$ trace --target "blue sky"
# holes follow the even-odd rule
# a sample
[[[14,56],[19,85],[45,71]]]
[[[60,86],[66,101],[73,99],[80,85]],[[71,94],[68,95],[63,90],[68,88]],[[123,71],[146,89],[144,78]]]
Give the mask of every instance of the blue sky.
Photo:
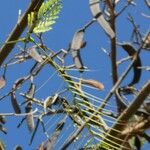
[[[53,29],[44,35],[44,40],[47,46],[56,51],[62,48],[66,49],[71,41],[74,34],[78,29],[83,27],[92,17],[89,7],[88,0],[63,0],[63,7],[58,19],[53,27]],[[105,89],[102,93],[96,92],[94,94],[103,98],[104,98],[111,87],[111,66],[109,57],[100,49],[103,47],[109,51],[109,41],[103,30],[100,28],[98,23],[95,23],[86,31],[85,36],[85,41],[87,41],[87,46],[81,50],[81,54],[83,59],[84,64],[86,64],[91,71],[84,74],[83,77],[95,79],[103,83],[105,87]],[[11,150],[14,145],[18,144],[22,146],[25,150],[32,150],[40,144],[40,142],[46,139],[41,130],[41,128],[39,129],[32,146],[27,146],[31,135],[30,133],[29,135],[25,122],[19,130],[16,130],[16,126],[22,118],[8,117],[6,126],[8,129],[8,136],[4,135],[0,132],[0,138],[2,138],[6,144],[8,150]],[[18,18],[18,9],[22,10],[23,13],[28,5],[30,1],[28,0],[6,0],[1,2],[0,11],[0,42],[2,43],[8,36],[10,32],[13,28]],[[47,67],[41,71],[41,76],[36,79],[37,83],[37,89],[40,89],[36,92],[36,96],[40,99],[45,98],[51,92],[57,91],[63,82],[58,76],[52,75],[55,70]],[[26,74],[32,62],[30,61],[24,65],[10,66],[7,72],[7,88],[2,90],[1,91],[0,96],[5,93],[11,88],[14,81],[19,77]],[[128,13],[132,13],[135,18],[137,24],[140,24],[140,28],[143,34],[146,34],[150,22],[146,18],[142,17],[140,13],[141,11],[146,14],[149,14],[149,10],[145,8],[143,2],[136,0],[137,4],[137,9],[131,6],[127,11]],[[127,13],[123,13],[122,16],[117,19],[117,36],[120,42],[126,41],[130,42],[129,38],[131,34],[131,26],[127,20]],[[8,98],[4,101],[0,103],[0,112],[11,112],[13,111],[10,104],[10,98]],[[150,65],[149,59],[150,55],[149,53],[143,51],[142,53],[143,65]],[[142,76],[143,79],[140,82],[139,86],[142,86],[147,79],[149,79],[149,73],[144,72]],[[124,53],[119,47],[118,50],[118,59],[121,58]],[[124,84],[127,84],[131,80],[132,76],[132,70]],[[49,127],[57,117],[53,117],[47,124],[47,130]],[[50,79],[46,85],[41,88],[40,87],[49,77]],[[17,46],[15,48],[7,60],[17,51]],[[124,64],[119,70],[119,74],[121,74],[125,66]],[[79,76],[79,74],[75,71],[70,74]],[[69,64],[73,64],[72,59],[68,58]],[[69,128],[67,131],[69,134],[73,128]],[[143,148],[143,150],[148,150],[148,145]],[[119,9],[124,0],[120,4],[117,9]],[[79,146],[78,144],[74,146]],[[51,89],[48,88],[51,86]],[[0,73],[2,74],[2,70]],[[66,134],[63,138],[65,138]],[[58,145],[61,143],[60,141]],[[22,98],[18,97],[20,99]]]

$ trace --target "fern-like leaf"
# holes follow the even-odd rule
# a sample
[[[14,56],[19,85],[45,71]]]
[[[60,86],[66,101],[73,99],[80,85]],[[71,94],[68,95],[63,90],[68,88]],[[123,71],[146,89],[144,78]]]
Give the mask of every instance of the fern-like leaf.
[[[58,15],[62,7],[61,2],[60,0],[47,0],[46,2],[42,4],[38,12],[31,12],[28,16],[28,25],[30,29],[32,28],[34,33],[42,33],[48,31],[52,29],[52,25],[56,22],[55,21],[58,17]]]

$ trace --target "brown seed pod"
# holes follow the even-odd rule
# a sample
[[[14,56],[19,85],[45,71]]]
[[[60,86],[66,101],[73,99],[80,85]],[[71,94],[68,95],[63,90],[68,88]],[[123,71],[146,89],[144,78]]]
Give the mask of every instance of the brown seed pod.
[[[20,114],[21,112],[20,106],[19,105],[17,101],[15,92],[11,92],[11,100],[12,106],[16,114]]]
[[[36,49],[37,49],[37,48],[36,44],[35,46],[31,46],[33,47],[27,49],[27,53],[30,54],[28,55],[38,62],[41,63],[43,59],[42,60],[42,56],[38,53]]]
[[[99,5],[100,1],[98,0],[89,0],[89,3],[91,11],[93,15],[93,16],[104,30],[110,37],[110,38],[114,38],[115,37],[115,33],[114,32],[107,21],[105,19],[103,15]]]
[[[104,85],[101,83],[95,80],[91,79],[83,79],[82,78],[81,83],[86,84],[87,84],[100,90],[103,90],[104,89]]]
[[[141,69],[139,69],[137,68],[142,66],[140,56],[138,56],[133,65],[134,75],[133,80],[132,80],[130,84],[129,82],[129,86],[131,86],[137,83],[138,82],[139,82],[141,75]],[[132,56],[132,59],[133,57],[136,53],[137,52],[135,48],[130,44],[128,43],[123,44],[121,45],[124,50],[130,55],[128,56]]]
[[[26,119],[28,128],[30,132],[34,130],[35,126],[34,121],[33,114],[28,114],[27,116],[26,114]],[[30,98],[34,97],[35,90],[35,86],[32,82],[29,89],[29,91],[27,93],[29,97],[32,97]],[[27,99],[28,102],[27,103],[25,107],[25,112],[28,113],[32,112],[32,102],[31,101]]]
[[[82,29],[80,30],[75,33],[72,41],[70,47],[72,55],[76,68],[79,69],[80,72],[82,72],[84,68],[82,60],[80,54],[80,49],[84,47],[85,46],[85,42],[83,42],[84,34],[84,30]]]

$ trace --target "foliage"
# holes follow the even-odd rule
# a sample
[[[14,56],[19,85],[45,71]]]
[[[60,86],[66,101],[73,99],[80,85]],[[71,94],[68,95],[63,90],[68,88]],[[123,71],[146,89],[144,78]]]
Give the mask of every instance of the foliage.
[[[46,2],[42,4],[38,12],[32,12],[29,14],[28,15],[28,21],[29,31],[32,27],[33,28],[33,32],[36,33],[43,33],[52,29],[52,25],[56,22],[55,21],[58,17],[58,15],[62,6],[60,0],[47,0]]]
[[[7,135],[4,118],[9,118],[7,116],[23,118],[17,127],[20,128],[22,124],[26,124],[31,136],[29,143],[30,146],[36,139],[36,134],[39,137],[43,136],[47,138],[42,140],[38,145],[38,150],[44,149],[44,150],[60,148],[64,150],[68,148],[72,149],[75,144],[79,144],[82,140],[86,140],[80,146],[81,149],[109,150],[107,149],[118,150],[127,150],[135,147],[141,150],[142,143],[150,140],[147,130],[150,128],[150,95],[150,81],[142,78],[142,74],[149,71],[150,66],[143,66],[143,59],[141,53],[143,51],[149,55],[150,35],[149,30],[142,31],[136,23],[132,14],[128,15],[128,22],[131,26],[133,33],[129,36],[130,40],[122,41],[118,37],[117,19],[125,12],[128,7],[136,7],[134,0],[127,1],[122,4],[120,0],[111,1],[93,0],[89,0],[89,8],[93,17],[84,26],[76,31],[71,41],[68,42],[68,48],[57,50],[53,50],[46,45],[42,33],[50,30],[58,17],[62,5],[60,0],[48,0],[44,2],[36,13],[34,10],[28,15],[28,21],[29,31],[23,39],[12,39],[4,44],[8,45],[12,42],[17,43],[19,52],[14,54],[1,68],[4,74],[0,78],[0,90],[6,89],[7,85],[6,75],[9,68],[13,67],[23,66],[23,75],[14,79],[13,84],[9,91],[0,98],[1,103],[6,98],[10,98],[12,107],[14,112],[10,113],[0,113],[0,123],[1,131]],[[100,81],[89,74],[92,70],[88,68],[88,64],[83,61],[81,53],[81,49],[86,47],[85,36],[88,36],[87,32],[89,29],[93,30],[92,25],[98,22],[98,26],[104,31],[103,38],[110,47],[110,52],[102,47],[102,51],[107,57],[106,61],[110,60],[111,64],[111,70],[112,78],[110,78],[109,85],[103,85],[104,81]],[[41,84],[38,80],[46,73],[51,77]],[[131,81],[126,80],[130,70],[134,73],[129,76],[133,76]],[[121,59],[116,56],[120,53],[120,49],[128,53],[122,54]],[[56,80],[50,83],[44,90],[44,87],[52,77]],[[42,88],[42,98],[36,93]],[[68,62],[68,58],[72,58],[73,62]],[[129,67],[123,64],[128,61]],[[139,83],[142,79],[146,84]],[[63,86],[56,85],[62,82]],[[15,149],[22,148],[18,145]],[[24,69],[27,64],[28,70]],[[58,89],[52,90],[55,86]],[[124,70],[120,73],[120,68]],[[147,0],[145,5],[148,6]],[[112,87],[109,87],[111,84],[112,79]],[[49,92],[45,93],[48,88]],[[93,49],[93,53],[97,54]],[[20,47],[19,42],[22,42]],[[40,129],[41,124],[42,132]]]

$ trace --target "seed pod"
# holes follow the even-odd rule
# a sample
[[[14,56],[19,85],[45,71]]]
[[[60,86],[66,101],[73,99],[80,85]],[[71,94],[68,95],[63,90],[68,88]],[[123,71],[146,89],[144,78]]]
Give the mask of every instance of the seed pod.
[[[12,106],[16,114],[20,114],[21,112],[20,106],[19,105],[17,101],[15,92],[11,92],[11,100]]]
[[[80,70],[78,71],[82,71],[80,72],[84,71],[81,69],[84,69],[83,63],[80,55],[80,49],[84,47],[85,46],[85,42],[83,42],[84,34],[84,30],[80,30],[78,31],[74,34],[74,35],[73,39],[71,43],[71,47],[70,45],[72,55],[76,68]]]
[[[110,38],[114,38],[115,37],[115,33],[114,32],[107,21],[105,19],[100,8],[99,4],[99,0],[89,0],[89,3],[91,11],[93,15],[93,16],[104,30],[110,37]]]
[[[72,51],[72,57],[73,57],[76,68],[79,69],[80,72],[83,72],[84,66],[81,58],[80,53],[79,51]]]
[[[74,50],[80,50],[83,46],[83,42],[84,44],[83,40],[84,36],[84,30],[80,29],[82,30],[77,31],[74,35],[71,45],[71,49]]]
[[[53,95],[55,96],[49,96],[45,99],[44,104],[44,111],[46,112],[47,107],[50,106],[56,102],[58,98],[58,94]]]
[[[37,49],[37,46],[32,46],[32,47],[27,50],[27,51],[29,55],[30,56],[35,60],[40,63],[43,61],[42,56],[38,53],[36,49]]]
[[[30,132],[34,130],[35,126],[34,121],[33,114],[28,114],[27,116],[26,114],[26,119],[28,128]],[[29,89],[29,91],[27,93],[29,97],[32,97],[30,98],[34,97],[35,90],[35,86],[32,82]],[[25,108],[25,112],[28,113],[32,112],[32,102],[31,101],[27,99],[28,102],[27,103]]]
[[[83,79],[82,78],[81,83],[86,84],[87,84],[100,90],[103,90],[104,89],[104,85],[101,83],[95,80],[91,79]]]
[[[133,66],[134,72],[134,76],[132,82],[131,80],[131,84],[130,82],[128,86],[131,86],[139,82],[141,75],[141,69],[138,69],[138,67],[141,67],[142,63],[141,65],[141,61],[140,56],[137,56],[137,58],[134,62]],[[132,56],[132,59],[133,57],[136,53],[137,52],[133,46],[131,44],[125,43],[126,44],[121,44],[122,48],[130,55],[128,56]]]

